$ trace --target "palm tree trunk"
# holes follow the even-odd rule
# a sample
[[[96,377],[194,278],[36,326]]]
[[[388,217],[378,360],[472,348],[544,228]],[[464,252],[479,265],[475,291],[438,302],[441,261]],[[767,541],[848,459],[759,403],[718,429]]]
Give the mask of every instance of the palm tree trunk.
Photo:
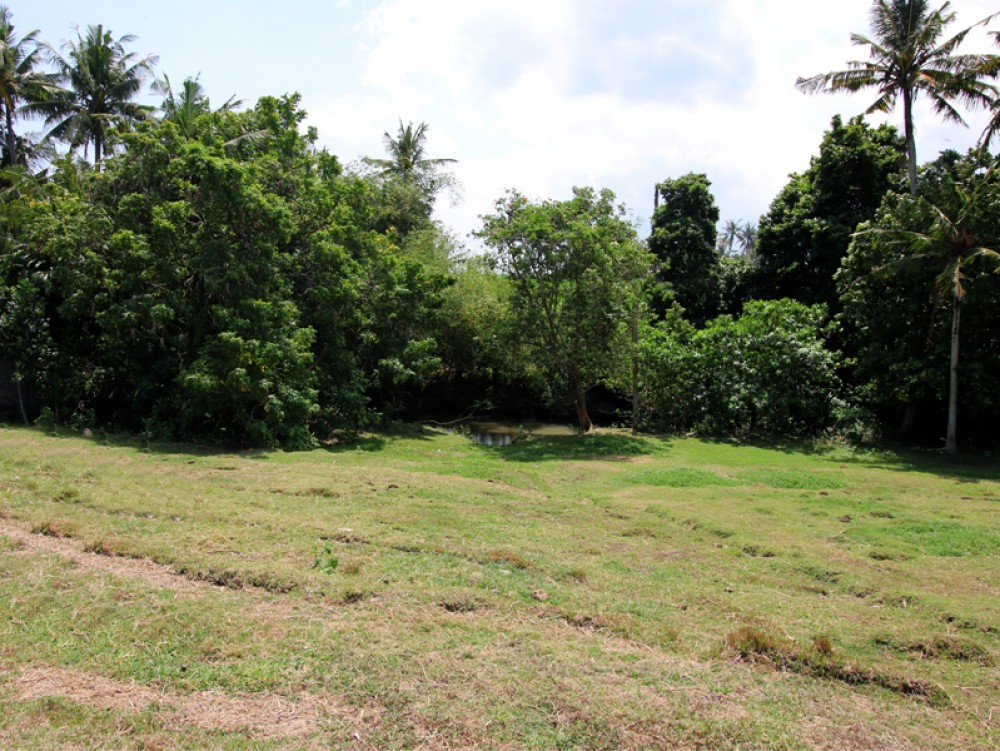
[[[912,104],[913,92],[908,88],[903,88],[904,127],[906,143],[908,182],[911,196],[917,196],[917,162],[914,129],[912,111]]]
[[[637,434],[639,429],[640,413],[638,387],[638,310],[639,302],[633,302],[632,318],[630,327],[631,349],[630,355],[631,363],[632,418],[632,433]]]
[[[957,453],[957,405],[958,383],[959,343],[960,299],[956,293],[953,297],[953,314],[951,340],[951,353],[947,431],[945,452],[951,454]]]
[[[6,105],[5,112],[8,153],[9,166],[13,166],[17,164],[16,144],[16,137],[13,126],[13,113],[10,107]]]
[[[30,422],[28,418],[26,409],[22,383],[22,379],[18,378],[16,380],[20,412],[25,426],[30,426]]]
[[[581,384],[577,387],[576,394],[576,407],[577,411],[579,428],[582,433],[588,433],[592,431],[594,426],[587,410],[585,390]]]

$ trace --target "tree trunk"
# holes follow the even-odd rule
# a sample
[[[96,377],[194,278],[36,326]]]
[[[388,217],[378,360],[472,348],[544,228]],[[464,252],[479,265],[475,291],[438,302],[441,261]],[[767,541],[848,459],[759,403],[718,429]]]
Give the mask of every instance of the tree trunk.
[[[906,144],[907,168],[909,188],[911,196],[917,196],[917,162],[912,110],[912,91],[906,87],[903,91],[904,125]]]
[[[587,433],[593,430],[593,424],[589,416],[586,403],[586,390],[581,382],[577,381],[575,388],[575,399],[579,426],[581,433]]]
[[[913,428],[915,419],[916,407],[915,403],[911,400],[906,407],[900,429],[901,436],[906,436],[910,434]]]
[[[940,292],[936,286],[931,296],[929,322],[925,341],[925,345],[929,351],[932,347],[934,342],[934,332],[936,320],[936,312],[939,306],[940,298]],[[911,399],[906,407],[900,430],[902,436],[908,436],[912,430],[915,421],[916,409],[916,403]]]
[[[16,137],[13,126],[13,114],[10,108],[6,106],[5,111],[7,133],[8,157],[9,166],[14,166],[17,164],[16,143]]]
[[[27,415],[22,385],[22,381],[19,377],[17,380],[16,378],[18,396],[20,412],[25,425],[26,426],[30,426],[30,422]]]
[[[631,380],[632,402],[632,433],[637,434],[639,429],[640,413],[638,385],[638,302],[634,302],[633,306],[631,326]]]
[[[951,352],[950,375],[947,431],[945,452],[951,454],[957,454],[957,407],[958,381],[959,343],[960,299],[956,293],[953,298],[953,314],[951,340]]]

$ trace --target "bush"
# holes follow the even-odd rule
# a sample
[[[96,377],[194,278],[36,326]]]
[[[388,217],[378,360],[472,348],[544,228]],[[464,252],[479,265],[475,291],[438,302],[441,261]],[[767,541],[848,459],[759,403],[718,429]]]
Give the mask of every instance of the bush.
[[[643,396],[647,413],[656,425],[675,429],[695,429],[709,433],[739,434],[757,432],[778,435],[812,435],[832,425],[840,382],[836,373],[837,355],[825,348],[825,308],[784,300],[747,302],[742,317],[721,316],[709,322],[704,329],[696,330],[678,318],[669,316],[646,343],[643,355]]]

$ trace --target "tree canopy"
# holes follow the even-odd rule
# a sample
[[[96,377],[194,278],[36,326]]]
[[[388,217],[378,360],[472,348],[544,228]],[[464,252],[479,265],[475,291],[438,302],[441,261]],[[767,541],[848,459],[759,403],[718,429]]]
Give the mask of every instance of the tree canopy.
[[[972,26],[941,42],[944,31],[957,18],[948,1],[935,11],[927,0],[875,0],[870,11],[871,37],[856,33],[851,35],[852,44],[868,48],[869,60],[849,61],[847,69],[797,79],[796,86],[805,93],[876,90],[877,98],[866,110],[867,114],[892,111],[900,99],[903,107],[904,135],[908,159],[907,168],[910,192],[916,195],[917,167],[913,108],[917,95],[922,94],[928,98],[934,111],[946,119],[964,125],[964,119],[954,105],[956,101],[970,107],[989,107],[997,90],[985,79],[995,73],[1000,62],[995,56],[982,54],[962,55],[956,53]],[[991,16],[978,23],[982,24],[992,20]]]
[[[524,353],[551,386],[553,398],[566,394],[572,397],[581,431],[589,431],[593,425],[587,406],[587,390],[612,375],[622,348],[613,345],[627,336],[631,314],[630,299],[637,294],[652,262],[637,241],[635,230],[611,191],[575,187],[572,198],[562,201],[532,202],[514,190],[496,202],[494,213],[482,217],[483,227],[478,233],[490,250],[497,268],[513,281],[512,315]]]
[[[653,214],[649,248],[660,264],[660,278],[669,284],[675,299],[694,321],[704,321],[718,312],[720,303],[716,243],[719,212],[710,190],[711,184],[706,175],[690,173],[675,179],[669,179],[657,184],[658,205]]]

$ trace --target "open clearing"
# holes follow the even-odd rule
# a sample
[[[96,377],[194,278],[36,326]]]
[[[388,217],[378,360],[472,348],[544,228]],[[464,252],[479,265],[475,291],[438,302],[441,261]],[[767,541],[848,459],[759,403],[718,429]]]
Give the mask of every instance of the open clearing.
[[[112,439],[58,437],[20,428],[0,428],[0,726],[0,749],[605,749],[854,750],[993,749],[1000,745],[1000,466],[983,457],[951,463],[936,455],[802,446],[760,447],[604,433],[591,436],[538,436],[503,447],[480,446],[460,435],[418,429],[312,452],[218,452],[187,446],[142,446]]]

